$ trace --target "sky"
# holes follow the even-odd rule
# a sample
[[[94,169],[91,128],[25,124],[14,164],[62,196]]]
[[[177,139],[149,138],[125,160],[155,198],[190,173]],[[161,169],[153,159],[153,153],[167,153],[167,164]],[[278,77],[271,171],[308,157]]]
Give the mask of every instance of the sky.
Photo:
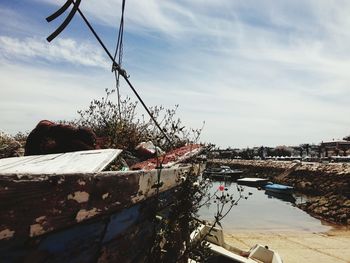
[[[179,104],[178,115],[186,126],[200,128],[205,120],[201,141],[213,143],[221,147],[243,147],[289,145],[298,145],[302,143],[314,143],[341,138],[350,134],[350,0],[211,0],[126,0],[123,67],[130,76],[130,80],[148,106],[162,105],[170,109]],[[115,87],[114,75],[111,71],[111,63],[78,14],[58,37],[49,43],[45,40],[63,21],[68,12],[48,24],[45,19],[64,4],[64,0],[3,0],[0,4],[0,130],[10,134],[29,131],[42,119],[57,120],[72,120],[78,117],[77,110],[86,109],[91,100],[104,97],[106,88],[111,89]],[[110,51],[114,53],[121,12],[121,0],[89,1],[82,0],[80,7]],[[126,84],[121,83],[121,95],[137,100]]]

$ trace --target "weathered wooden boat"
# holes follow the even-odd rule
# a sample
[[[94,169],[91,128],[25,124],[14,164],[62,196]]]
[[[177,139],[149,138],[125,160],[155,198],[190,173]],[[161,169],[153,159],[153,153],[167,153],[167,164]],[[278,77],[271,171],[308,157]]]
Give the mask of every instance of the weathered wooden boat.
[[[205,169],[203,173],[203,177],[212,178],[210,179],[217,180],[236,180],[240,178],[243,172],[242,170],[234,169],[232,169],[228,166],[221,166],[217,168],[209,168]]]
[[[291,195],[293,193],[293,189],[295,189],[291,186],[286,185],[271,183],[269,183],[264,186],[264,187],[267,192],[271,192],[281,194]]]
[[[225,242],[223,233],[222,229],[216,228],[218,227],[213,227],[209,224],[201,224],[191,235],[193,242],[200,240],[204,240],[208,242],[210,249],[214,255],[207,262],[214,263],[232,263],[236,262],[243,263],[281,263],[283,262],[281,258],[277,252],[265,246],[258,244],[254,246],[248,251],[244,251],[236,247],[230,245]],[[188,261],[192,263],[196,263],[193,259]]]
[[[0,159],[0,262],[144,262],[152,246],[152,237],[154,237],[154,206],[164,210],[173,200],[173,192],[181,183],[184,176],[192,169],[199,167],[185,161],[200,153],[202,149],[200,145],[190,145],[172,153],[173,158],[169,158],[161,170],[155,166],[156,160],[151,160],[138,165],[139,170],[129,171],[105,171],[110,163],[120,154],[121,150],[109,149],[57,154]],[[155,206],[162,197],[162,206]]]
[[[242,179],[238,179],[237,182],[238,184],[250,186],[256,187],[260,187],[264,186],[268,183],[268,179],[260,178],[240,178]]]

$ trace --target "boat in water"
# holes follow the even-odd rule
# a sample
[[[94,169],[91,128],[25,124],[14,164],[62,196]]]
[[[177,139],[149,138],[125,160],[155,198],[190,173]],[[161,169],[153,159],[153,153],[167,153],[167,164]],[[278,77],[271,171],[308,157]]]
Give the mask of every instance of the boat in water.
[[[250,186],[257,187],[262,187],[266,185],[269,182],[268,179],[260,178],[240,178],[242,179],[238,179],[237,182],[238,184]]]
[[[293,192],[294,188],[291,186],[279,184],[271,183],[269,183],[265,185],[264,188],[267,192],[271,192],[280,194],[291,195]]]
[[[215,180],[234,180],[234,181],[240,178],[244,171],[236,169],[232,169],[228,166],[219,166],[221,167],[213,168],[207,168],[203,173],[203,177],[206,177]]]
[[[208,241],[210,250],[213,254],[207,262],[212,263],[277,263],[281,263],[283,262],[279,254],[275,251],[265,246],[258,244],[252,247],[249,251],[245,251],[233,246],[226,243],[224,239],[223,230],[219,228],[213,227],[209,224],[201,224],[191,235],[192,242],[203,240]],[[187,262],[192,263],[197,262],[191,259]]]

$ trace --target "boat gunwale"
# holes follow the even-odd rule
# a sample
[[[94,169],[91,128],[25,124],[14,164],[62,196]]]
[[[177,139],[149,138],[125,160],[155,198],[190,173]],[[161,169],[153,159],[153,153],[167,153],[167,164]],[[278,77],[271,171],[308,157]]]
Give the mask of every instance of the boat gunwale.
[[[199,165],[186,164],[161,169],[161,184],[157,187],[159,170],[155,169],[147,171],[142,170],[128,171],[107,171],[91,173],[49,174],[6,174],[0,175],[0,207],[3,212],[0,216],[0,233],[6,230],[14,233],[9,236],[0,236],[0,243],[9,241],[13,239],[22,240],[43,235],[47,233],[72,226],[91,219],[130,207],[151,197],[156,196],[157,192],[161,193],[171,189],[182,183],[181,177],[191,169],[201,169]],[[30,206],[24,218],[22,211]]]

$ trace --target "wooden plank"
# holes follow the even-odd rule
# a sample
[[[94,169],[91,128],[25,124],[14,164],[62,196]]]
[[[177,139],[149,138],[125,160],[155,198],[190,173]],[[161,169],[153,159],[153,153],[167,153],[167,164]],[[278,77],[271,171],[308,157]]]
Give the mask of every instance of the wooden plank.
[[[25,242],[7,242],[5,246],[2,246],[0,241],[0,262],[65,262],[69,263],[84,262],[97,262],[101,263],[108,262],[131,262],[135,263],[140,262],[145,262],[153,243],[154,234],[156,221],[154,221],[154,216],[157,199],[153,197],[130,207],[101,217],[97,217],[92,220],[67,228],[44,235],[32,238]],[[174,200],[174,189],[160,194],[162,205],[158,207],[157,214],[164,216],[169,214],[169,211],[165,211]]]
[[[97,172],[101,171],[122,152],[122,150],[116,149],[103,149],[99,150],[82,151],[66,153],[42,155],[38,156],[30,156],[0,159],[0,174],[13,174],[17,173],[19,174],[23,173],[28,174],[53,174],[86,173]]]
[[[5,169],[9,167],[20,165],[27,162],[31,162],[32,160],[40,158],[42,156],[36,155],[38,156],[31,156],[17,157],[13,157],[0,159],[0,169],[4,168]]]
[[[23,240],[41,235],[77,224],[86,220],[120,210],[156,195],[158,176],[158,170],[152,170],[147,172],[143,171],[113,172],[70,174],[43,174],[39,175],[27,174],[4,174],[0,175],[0,221],[0,244],[13,239]],[[162,170],[160,176],[161,184],[159,188],[161,193],[181,183],[180,177],[185,176],[191,165]]]

